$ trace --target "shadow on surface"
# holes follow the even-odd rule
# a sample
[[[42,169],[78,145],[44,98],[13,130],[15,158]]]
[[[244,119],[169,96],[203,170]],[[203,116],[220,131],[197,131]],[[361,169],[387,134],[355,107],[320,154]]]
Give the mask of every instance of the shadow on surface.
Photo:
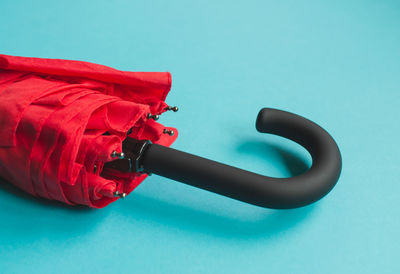
[[[208,200],[209,194],[200,190],[196,190],[199,195],[194,192],[190,197],[181,196],[175,197],[163,193],[157,198],[152,197],[151,189],[147,195],[146,190],[133,192],[123,206],[114,207],[114,211],[118,208],[124,219],[133,225],[143,220],[156,222],[166,226],[191,232],[211,234],[223,238],[239,238],[247,239],[251,236],[271,237],[297,226],[313,211],[314,205],[292,210],[270,210],[248,205],[223,197]],[[108,208],[96,210],[81,206],[68,206],[56,201],[51,201],[34,197],[18,189],[4,180],[0,180],[0,194],[3,213],[0,213],[4,225],[0,226],[0,233],[7,234],[13,237],[21,235],[26,238],[46,238],[50,233],[53,240],[59,240],[95,230],[96,224],[113,211]],[[243,152],[252,153],[265,159],[265,153],[271,155],[284,163],[291,176],[303,173],[308,167],[307,163],[283,148],[273,145],[268,145],[264,142],[247,142],[239,146],[238,150]],[[153,176],[153,180],[161,177]],[[29,228],[29,234],[25,233]]]
[[[255,237],[259,236],[264,237],[272,236],[295,227],[311,214],[311,213],[316,206],[312,205],[301,208],[288,210],[271,210],[249,205],[220,196],[215,199],[202,199],[193,194],[194,197],[189,197],[190,202],[181,195],[178,197],[171,197],[166,194],[161,193],[161,199],[152,197],[146,194],[142,191],[138,191],[131,194],[133,198],[126,201],[130,206],[123,207],[124,215],[128,215],[130,210],[135,218],[148,219],[154,219],[161,223],[169,226],[173,225],[179,228],[200,233],[208,233],[222,237],[233,237],[247,239],[251,236]],[[294,176],[305,172],[308,168],[306,161],[296,156],[282,147],[254,141],[241,144],[237,149],[243,152],[252,153],[267,160],[282,161],[287,169],[289,176]],[[209,206],[206,204],[210,202],[214,203]],[[203,196],[203,192],[198,194]]]
[[[142,195],[136,195],[129,206],[123,208],[125,217],[130,213],[133,218],[148,219],[152,219],[166,226],[174,226],[180,231],[184,230],[202,234],[211,234],[223,238],[232,238],[248,240],[252,238],[273,236],[295,227],[307,217],[313,210],[313,205],[297,209],[289,210],[279,210],[275,211],[266,209],[260,209],[250,205],[246,205],[239,214],[234,212],[233,208],[244,207],[232,203],[232,207],[227,214],[225,209],[220,212],[214,212],[207,209],[203,209],[165,201]],[[230,203],[220,203],[226,205]],[[202,205],[203,208],[207,205]]]

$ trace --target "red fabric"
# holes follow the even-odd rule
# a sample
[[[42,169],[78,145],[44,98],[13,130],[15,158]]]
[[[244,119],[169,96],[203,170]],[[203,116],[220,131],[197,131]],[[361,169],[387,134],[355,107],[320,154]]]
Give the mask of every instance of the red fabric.
[[[60,201],[69,204],[81,204],[99,208],[104,207],[116,199],[112,194],[117,190],[128,194],[147,177],[142,174],[124,174],[111,170],[103,170],[104,162],[115,160],[110,156],[113,151],[121,152],[122,143],[129,129],[133,129],[130,137],[138,139],[147,139],[153,142],[167,146],[171,145],[178,135],[163,134],[164,126],[152,120],[147,119],[147,114],[162,114],[167,106],[164,101],[171,87],[171,77],[169,72],[127,72],[96,64],[86,62],[55,59],[31,58],[0,55],[0,176],[4,178],[30,194]]]

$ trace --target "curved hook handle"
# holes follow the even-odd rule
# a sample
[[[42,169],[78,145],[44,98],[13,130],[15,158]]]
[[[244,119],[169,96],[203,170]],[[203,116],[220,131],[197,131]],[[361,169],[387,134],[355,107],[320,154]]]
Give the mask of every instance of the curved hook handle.
[[[310,169],[303,174],[289,178],[275,178],[264,176],[193,155],[156,144],[149,144],[140,160],[140,165],[144,172],[156,174],[200,188],[252,204],[263,207],[279,209],[284,209],[300,207],[317,201],[327,194],[335,185],[340,175],[341,169],[341,156],[337,145],[331,136],[323,129],[313,122],[295,114],[270,108],[264,108],[259,112],[256,123],[256,127],[259,132],[278,135],[293,140],[307,149],[311,155],[313,163]]]

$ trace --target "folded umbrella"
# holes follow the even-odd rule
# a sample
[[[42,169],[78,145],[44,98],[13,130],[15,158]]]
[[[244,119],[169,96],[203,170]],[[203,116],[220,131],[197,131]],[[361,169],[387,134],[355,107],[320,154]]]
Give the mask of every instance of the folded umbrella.
[[[290,178],[273,178],[256,174],[173,149],[168,147],[175,141],[178,131],[174,128],[166,127],[156,121],[163,112],[177,109],[166,104],[165,100],[171,86],[171,75],[167,72],[126,72],[87,62],[55,59],[33,58],[0,55],[0,176],[30,194],[71,204],[81,204],[97,208],[103,207],[121,197],[125,197],[143,181],[147,175],[153,173],[255,205],[272,208],[292,208],[306,205],[320,199],[332,189],[338,180],[341,169],[341,156],[335,141],[327,132],[313,122],[295,114],[274,109],[265,108],[260,111],[256,123],[257,131],[279,135],[297,142],[309,151],[313,160],[311,168],[303,174]]]

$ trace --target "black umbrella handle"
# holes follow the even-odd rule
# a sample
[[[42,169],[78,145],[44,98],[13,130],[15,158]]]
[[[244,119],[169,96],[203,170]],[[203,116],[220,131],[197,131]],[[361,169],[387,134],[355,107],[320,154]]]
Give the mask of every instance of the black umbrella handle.
[[[143,152],[137,160],[138,168],[147,173],[152,173],[248,203],[263,207],[281,209],[301,207],[317,201],[326,195],[335,185],[340,175],[341,169],[341,156],[337,145],[331,136],[323,129],[313,122],[298,115],[276,109],[264,108],[259,112],[256,123],[256,127],[259,132],[278,135],[293,140],[308,150],[312,157],[312,167],[303,174],[289,178],[274,178],[261,175],[217,162],[157,144],[146,143],[141,149]]]

